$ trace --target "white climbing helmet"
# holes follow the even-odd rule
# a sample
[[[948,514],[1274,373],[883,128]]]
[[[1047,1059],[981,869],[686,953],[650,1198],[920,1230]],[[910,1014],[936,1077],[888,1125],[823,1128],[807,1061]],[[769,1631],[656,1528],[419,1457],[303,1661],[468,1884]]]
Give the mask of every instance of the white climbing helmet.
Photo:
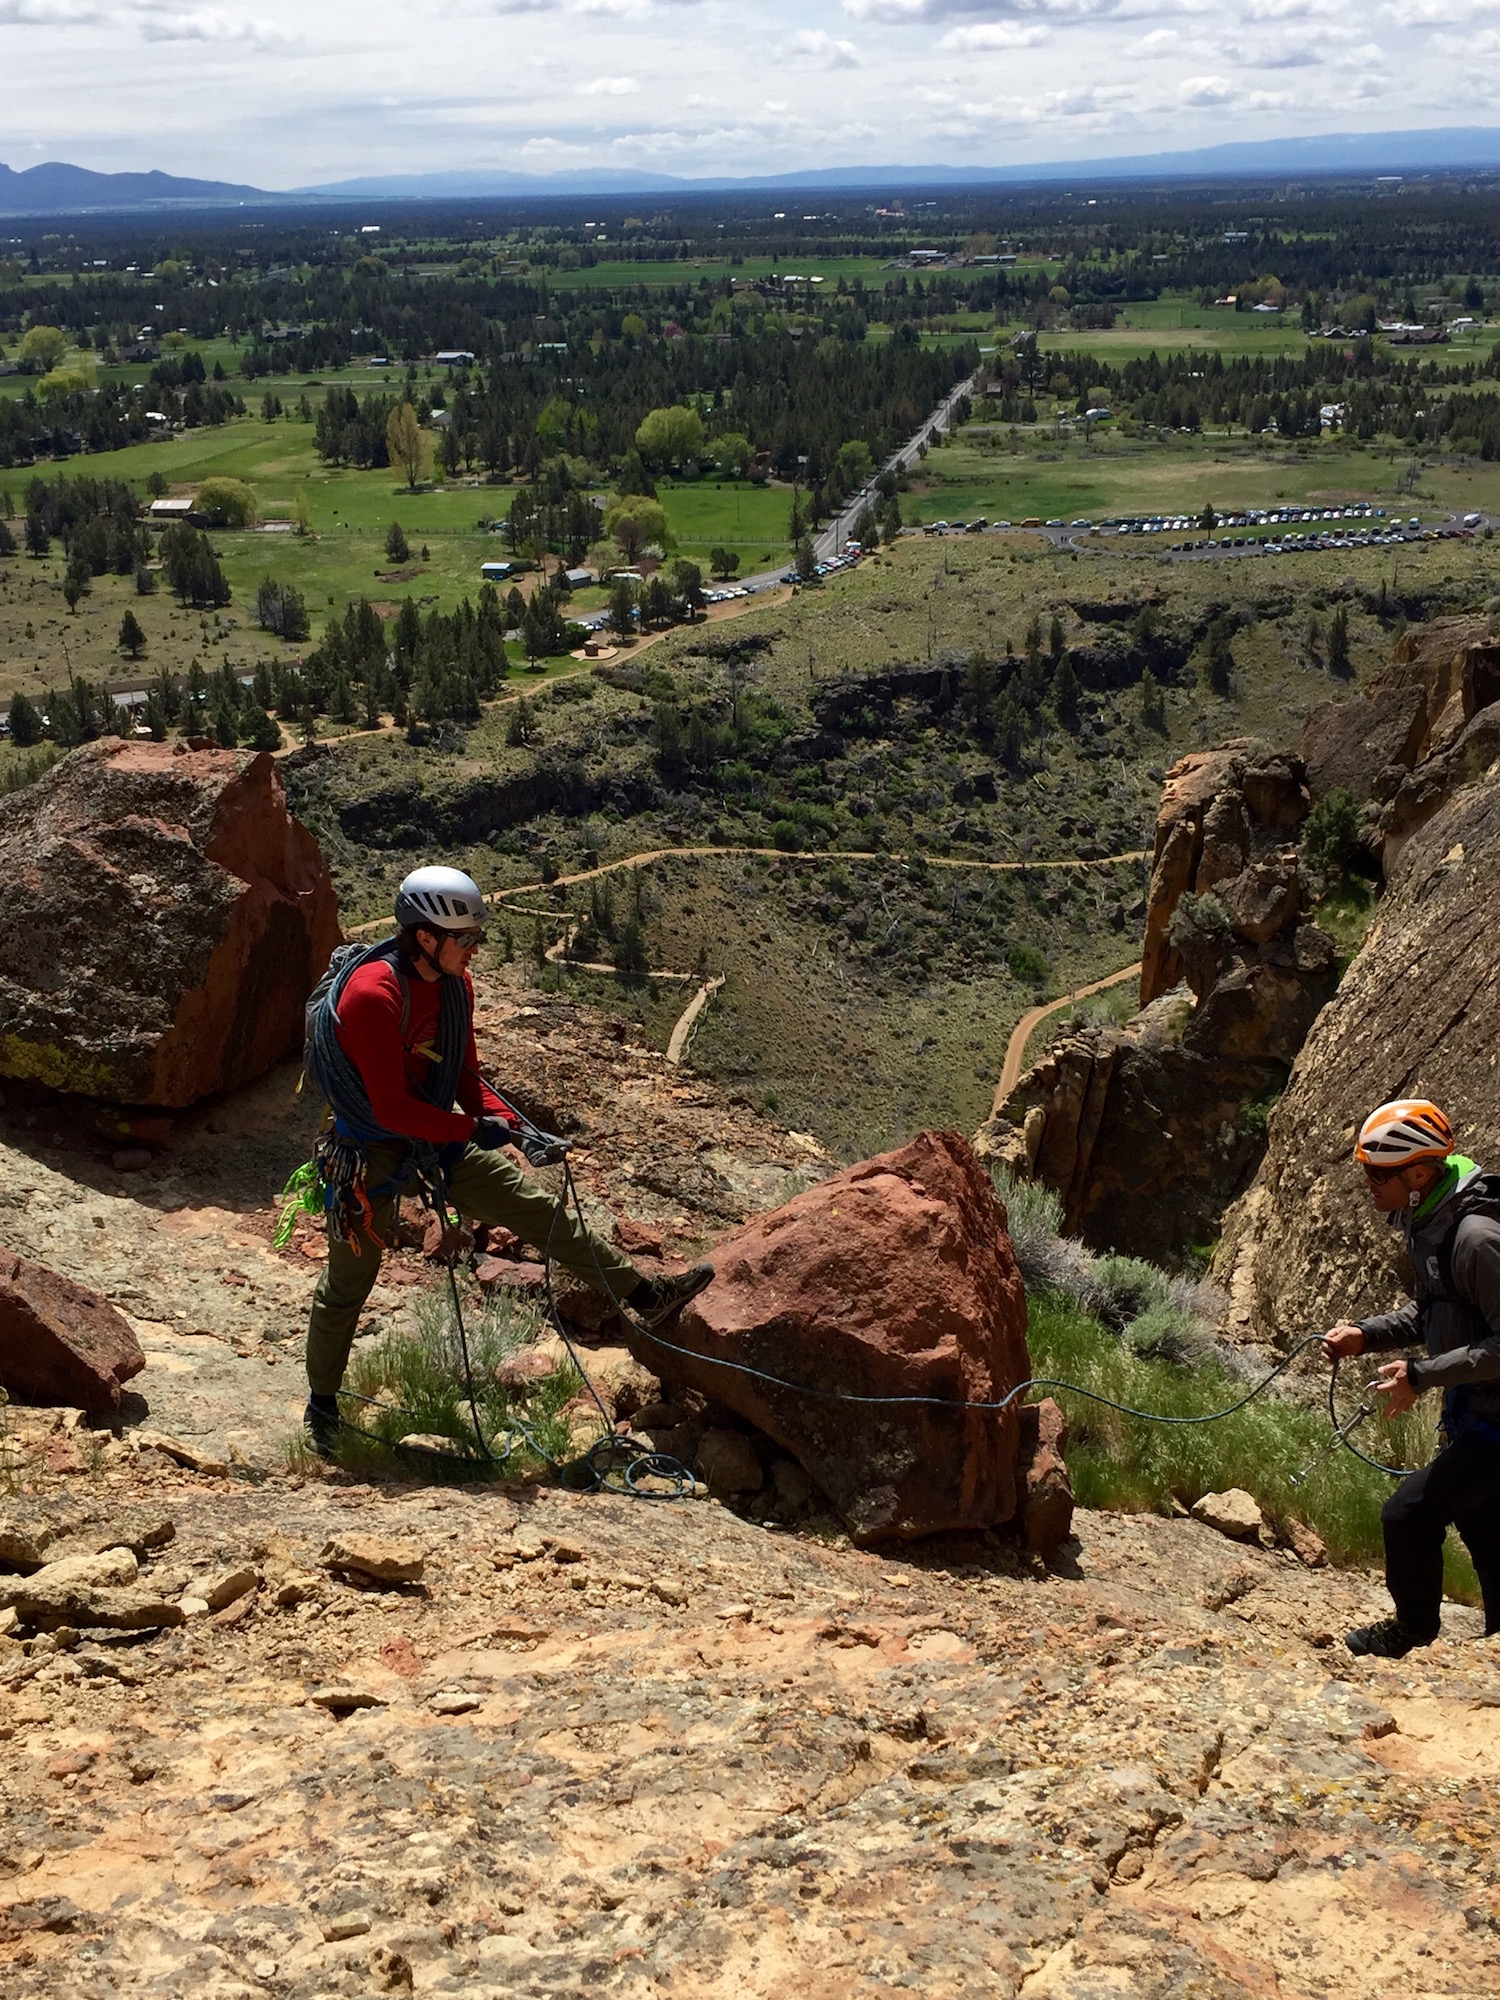
[[[1402,1168],[1421,1161],[1445,1159],[1454,1152],[1457,1143],[1450,1123],[1444,1113],[1430,1100],[1397,1100],[1381,1105],[1367,1117],[1360,1131],[1355,1154],[1361,1165],[1377,1170]]]
[[[466,932],[484,926],[488,914],[480,890],[471,877],[461,871],[442,865],[427,865],[412,872],[400,883],[395,902],[395,920],[402,929],[419,927],[450,932]]]

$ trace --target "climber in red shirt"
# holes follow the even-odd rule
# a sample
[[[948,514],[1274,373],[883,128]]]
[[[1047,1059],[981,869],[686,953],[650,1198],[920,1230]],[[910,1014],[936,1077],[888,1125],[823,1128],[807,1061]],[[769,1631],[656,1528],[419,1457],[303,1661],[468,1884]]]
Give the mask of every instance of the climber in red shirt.
[[[505,1227],[582,1282],[625,1304],[651,1328],[660,1325],[712,1280],[714,1267],[702,1263],[681,1274],[647,1278],[522,1169],[516,1152],[536,1166],[558,1156],[559,1142],[523,1123],[479,1075],[469,962],[484,934],[485,906],[473,879],[449,867],[419,868],[402,882],[396,901],[397,936],[334,975],[314,1015],[311,1068],[332,1109],[336,1132],[359,1156],[371,1210],[362,1225],[345,1234],[330,1228],[328,1261],[314,1294],[307,1337],[308,1403],[304,1419],[316,1449],[328,1454],[339,1425],[337,1398],[361,1310],[376,1278],[400,1191],[410,1180],[413,1154],[444,1177],[448,1200],[462,1217]]]

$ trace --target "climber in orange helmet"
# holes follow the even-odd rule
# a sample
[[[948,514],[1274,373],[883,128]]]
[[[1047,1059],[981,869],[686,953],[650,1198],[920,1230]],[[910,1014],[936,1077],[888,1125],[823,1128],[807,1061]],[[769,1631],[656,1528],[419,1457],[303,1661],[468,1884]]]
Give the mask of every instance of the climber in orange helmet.
[[[1430,1464],[1405,1479],[1382,1508],[1387,1580],[1396,1615],[1346,1635],[1351,1653],[1394,1658],[1434,1640],[1440,1628],[1443,1542],[1449,1525],[1456,1525],[1472,1555],[1483,1593],[1487,1634],[1500,1631],[1500,1180],[1457,1153],[1454,1131],[1441,1109],[1424,1098],[1383,1103],[1365,1119],[1355,1148],[1374,1208],[1402,1229],[1416,1278],[1415,1297],[1398,1310],[1331,1327],[1323,1342],[1328,1359],[1425,1344],[1425,1354],[1386,1362],[1374,1387],[1390,1416],[1408,1412],[1426,1389],[1443,1390],[1443,1445]]]

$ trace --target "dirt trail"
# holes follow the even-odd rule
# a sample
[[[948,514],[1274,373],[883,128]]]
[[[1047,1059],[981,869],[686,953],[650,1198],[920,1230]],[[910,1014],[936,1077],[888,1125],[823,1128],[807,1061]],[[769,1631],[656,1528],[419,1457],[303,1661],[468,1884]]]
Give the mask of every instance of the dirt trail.
[[[1076,988],[1063,998],[1032,1008],[1018,1022],[1010,1037],[1000,1079],[996,1089],[991,1116],[998,1116],[1006,1099],[1019,1079],[1028,1042],[1037,1027],[1053,1014],[1099,992],[1139,976],[1142,962],[1138,961],[1115,973],[1084,986]]]

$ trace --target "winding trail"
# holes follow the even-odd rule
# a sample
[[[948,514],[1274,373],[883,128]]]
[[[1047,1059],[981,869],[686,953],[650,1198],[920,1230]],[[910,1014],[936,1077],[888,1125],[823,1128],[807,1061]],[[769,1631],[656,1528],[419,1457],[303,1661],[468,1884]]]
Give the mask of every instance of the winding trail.
[[[1044,1019],[1082,999],[1139,976],[1142,968],[1141,960],[1115,973],[1072,991],[1062,998],[1033,1008],[1021,1017],[1010,1037],[1000,1079],[996,1089],[991,1115],[996,1117],[1019,1079],[1027,1044],[1032,1034]]]

